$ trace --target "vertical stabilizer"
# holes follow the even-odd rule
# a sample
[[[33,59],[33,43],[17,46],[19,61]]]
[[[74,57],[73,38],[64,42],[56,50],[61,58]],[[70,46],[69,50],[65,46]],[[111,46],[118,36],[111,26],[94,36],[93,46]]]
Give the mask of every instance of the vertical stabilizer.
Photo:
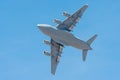
[[[86,60],[87,52],[89,50],[83,50],[82,53],[82,58],[84,62]]]

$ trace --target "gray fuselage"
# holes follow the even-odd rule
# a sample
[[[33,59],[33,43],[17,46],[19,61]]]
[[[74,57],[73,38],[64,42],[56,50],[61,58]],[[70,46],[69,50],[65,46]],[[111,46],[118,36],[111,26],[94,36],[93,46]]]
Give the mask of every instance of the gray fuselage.
[[[39,27],[41,31],[45,34],[49,36],[54,40],[59,43],[63,45],[71,46],[79,49],[86,49],[90,50],[91,48],[87,43],[77,38],[72,34],[64,30],[60,30],[56,28],[51,27],[53,26],[47,25],[40,25]]]

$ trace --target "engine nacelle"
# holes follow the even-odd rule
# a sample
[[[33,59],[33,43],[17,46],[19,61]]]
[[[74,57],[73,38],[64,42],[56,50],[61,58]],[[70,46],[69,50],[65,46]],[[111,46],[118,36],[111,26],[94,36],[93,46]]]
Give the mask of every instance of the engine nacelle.
[[[44,39],[44,43],[48,45],[52,45],[51,44],[49,41],[45,40]]]
[[[56,19],[54,19],[54,22],[58,24],[61,24],[62,22],[60,20]]]
[[[63,12],[63,15],[67,17],[70,17],[71,15],[69,13],[65,12]]]
[[[45,51],[44,50],[44,55],[48,56],[52,56],[51,55],[49,52]]]

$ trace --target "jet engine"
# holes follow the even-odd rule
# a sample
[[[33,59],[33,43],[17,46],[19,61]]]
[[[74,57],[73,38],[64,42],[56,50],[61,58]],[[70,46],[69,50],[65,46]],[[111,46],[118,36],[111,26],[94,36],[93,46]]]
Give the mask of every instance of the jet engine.
[[[67,17],[70,17],[71,15],[69,13],[65,12],[63,12],[63,15]]]
[[[44,39],[44,43],[48,45],[52,45],[51,44],[49,41],[45,40]]]
[[[61,24],[62,22],[60,20],[56,19],[54,19],[54,22],[58,24]]]
[[[44,55],[49,56],[51,55],[49,52],[45,51],[44,50]]]

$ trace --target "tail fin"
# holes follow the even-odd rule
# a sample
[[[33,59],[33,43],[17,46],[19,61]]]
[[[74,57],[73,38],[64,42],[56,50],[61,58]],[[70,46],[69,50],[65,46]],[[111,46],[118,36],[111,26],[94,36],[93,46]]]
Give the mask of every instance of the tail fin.
[[[91,45],[92,42],[96,39],[97,35],[96,34],[86,42],[90,45]]]
[[[84,62],[86,60],[87,52],[89,50],[83,50],[82,53],[82,58]]]
[[[84,62],[86,60],[87,52],[89,50],[85,49],[82,51],[82,58]],[[92,42],[96,39],[97,35],[95,35],[87,41],[87,42],[90,46]]]

